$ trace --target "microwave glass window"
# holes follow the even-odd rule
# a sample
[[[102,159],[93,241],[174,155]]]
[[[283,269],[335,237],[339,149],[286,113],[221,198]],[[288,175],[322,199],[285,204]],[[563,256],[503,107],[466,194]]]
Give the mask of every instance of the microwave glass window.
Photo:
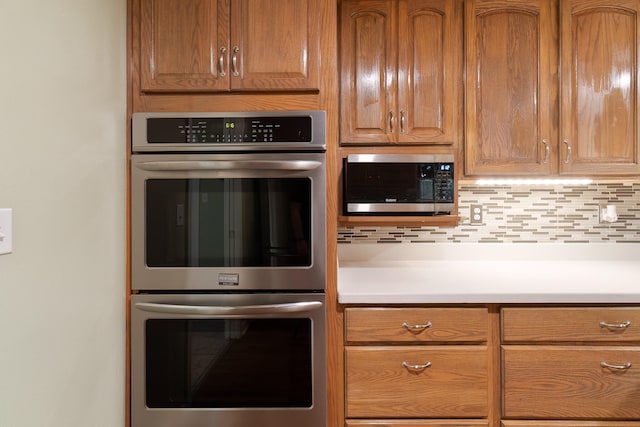
[[[350,186],[347,190],[350,202],[384,202],[392,199],[398,202],[417,201],[433,201],[433,181],[434,173],[432,165],[400,163],[349,163],[348,170]]]
[[[232,178],[228,179],[151,179],[146,182],[145,201],[146,227],[145,231],[146,262],[148,267],[251,267],[274,266],[311,266],[311,181],[307,178]]]
[[[149,408],[306,408],[312,407],[312,322],[309,318],[264,319],[151,319],[146,321],[146,403]]]

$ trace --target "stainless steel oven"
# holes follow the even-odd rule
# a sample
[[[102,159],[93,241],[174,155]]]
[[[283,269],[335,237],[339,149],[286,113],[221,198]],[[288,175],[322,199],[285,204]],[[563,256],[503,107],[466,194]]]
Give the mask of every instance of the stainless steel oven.
[[[132,116],[131,198],[131,427],[277,426],[326,427],[325,366],[325,286],[326,280],[325,169],[324,112],[317,111],[249,113],[139,113]]]
[[[134,152],[131,163],[131,247],[132,289],[137,290],[324,290],[326,241],[325,230],[325,173],[324,112],[315,112],[243,114],[134,114],[133,131]]]
[[[278,427],[289,426],[326,427],[325,349],[325,317],[324,294],[274,293],[247,293],[243,294],[141,294],[131,296],[131,381],[132,427],[205,427],[214,426],[237,427]]]

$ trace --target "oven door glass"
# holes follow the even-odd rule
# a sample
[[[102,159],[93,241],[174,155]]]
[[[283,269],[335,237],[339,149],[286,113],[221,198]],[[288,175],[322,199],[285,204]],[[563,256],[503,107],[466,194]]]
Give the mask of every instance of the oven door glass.
[[[151,267],[227,267],[310,266],[312,261],[311,222],[311,180],[307,178],[226,178],[186,179],[147,179],[145,186],[145,232],[146,266]]]
[[[150,408],[303,408],[312,406],[312,324],[309,318],[283,318],[257,319],[241,318],[237,319],[150,319],[146,321],[146,405]]]

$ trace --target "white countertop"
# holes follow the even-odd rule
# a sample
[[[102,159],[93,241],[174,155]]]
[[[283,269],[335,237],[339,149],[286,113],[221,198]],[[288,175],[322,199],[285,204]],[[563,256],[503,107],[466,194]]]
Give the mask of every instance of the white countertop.
[[[338,297],[340,303],[410,304],[415,303],[640,303],[640,244],[401,244],[339,244]]]

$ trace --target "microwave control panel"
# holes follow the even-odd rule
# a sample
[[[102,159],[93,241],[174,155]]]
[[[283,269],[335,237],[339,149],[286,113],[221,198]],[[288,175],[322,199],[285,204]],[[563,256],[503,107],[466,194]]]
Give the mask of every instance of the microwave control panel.
[[[434,198],[436,202],[453,202],[454,194],[454,172],[453,163],[440,163],[435,165],[436,167],[434,183]]]

